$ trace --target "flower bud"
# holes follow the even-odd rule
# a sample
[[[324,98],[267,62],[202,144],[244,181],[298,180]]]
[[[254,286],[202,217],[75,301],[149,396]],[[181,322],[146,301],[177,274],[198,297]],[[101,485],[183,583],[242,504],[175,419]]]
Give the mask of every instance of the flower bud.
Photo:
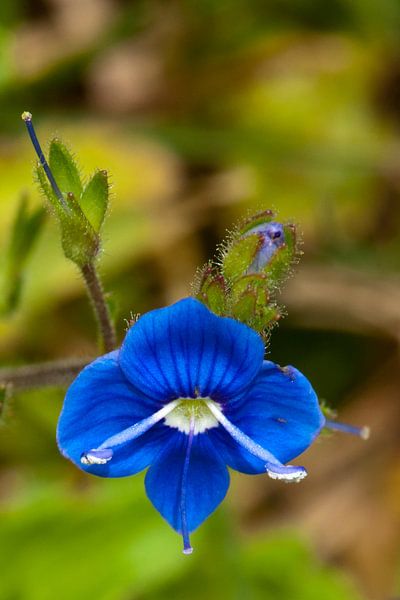
[[[36,135],[32,121],[32,115],[25,111],[22,116],[40,162],[36,170],[39,186],[48,201],[60,224],[62,245],[65,256],[80,267],[91,263],[98,253],[100,246],[100,237],[99,233],[107,211],[109,198],[109,186],[107,172],[103,171],[97,171],[85,186],[82,181],[78,166],[74,158],[62,141],[57,138],[51,140],[49,154],[49,164],[46,160]]]
[[[245,236],[257,234],[260,236],[261,240],[260,246],[252,263],[247,270],[247,274],[262,272],[277,250],[285,244],[285,236],[283,224],[276,222],[270,222],[255,227],[245,234]]]

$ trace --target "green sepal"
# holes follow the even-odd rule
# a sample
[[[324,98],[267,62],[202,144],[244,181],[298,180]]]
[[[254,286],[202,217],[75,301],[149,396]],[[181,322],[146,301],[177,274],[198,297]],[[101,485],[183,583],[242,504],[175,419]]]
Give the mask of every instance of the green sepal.
[[[269,297],[267,289],[268,285],[266,275],[261,273],[254,274],[250,274],[244,275],[236,280],[232,285],[231,290],[231,294],[234,299],[241,295],[244,291],[249,290],[253,290],[257,293],[257,298],[261,294],[263,302],[267,302]],[[260,298],[258,298],[258,303],[260,302]]]
[[[242,322],[249,324],[253,321],[256,315],[257,299],[256,295],[253,290],[248,290],[243,293],[232,305],[232,313],[233,317]]]
[[[252,282],[248,283],[245,290],[240,295],[235,297],[232,306],[232,315],[237,319],[245,323],[260,333],[268,329],[278,321],[281,315],[278,306],[274,304],[268,303],[268,292],[261,284],[261,279],[254,279]],[[239,290],[237,286],[236,293]]]
[[[43,169],[39,164],[36,170],[37,178],[40,188],[47,199],[60,224],[61,236],[61,244],[65,257],[72,261],[80,267],[92,262],[99,250],[100,245],[100,241],[99,237],[86,217],[74,195],[70,191],[66,196],[66,208],[62,205],[49,184]]]
[[[330,407],[326,400],[320,398],[319,403],[320,409],[322,413],[326,420],[330,420],[334,421],[337,417],[337,411]],[[326,427],[323,427],[319,435],[321,437],[330,438],[334,433],[332,430]]]
[[[296,238],[296,233],[294,225],[286,224],[284,227],[285,243],[279,248],[275,252],[263,269],[262,272],[266,275],[269,289],[273,289],[279,287],[282,282],[286,279],[295,260],[297,255]]]
[[[108,206],[109,200],[109,184],[107,171],[99,170],[92,176],[81,195],[80,202],[80,206],[83,212],[95,231],[98,233],[104,221]]]
[[[82,211],[77,201],[72,193],[67,194],[67,201],[71,211],[66,213],[60,218],[61,232],[61,242],[65,257],[72,261],[80,267],[82,267],[93,261],[99,250],[100,244],[100,240],[98,236]]]
[[[58,199],[49,183],[44,170],[42,166],[38,164],[35,169],[35,175],[38,185],[40,192],[44,195],[47,200],[52,211],[56,217],[61,218],[62,214],[65,212],[65,208],[61,204],[59,199]]]
[[[241,224],[239,224],[238,231],[240,236],[245,234],[254,228],[264,224],[270,223],[275,217],[275,213],[272,210],[268,209],[255,214],[247,219]]]
[[[213,312],[218,315],[224,315],[226,311],[226,283],[223,276],[213,271],[213,269],[208,264],[204,269],[197,294],[196,293],[196,298],[205,304]]]
[[[282,315],[282,314],[278,306],[274,304],[268,304],[270,305],[258,306],[256,312],[253,320],[248,324],[260,333],[267,331],[278,322]]]
[[[230,280],[234,280],[246,273],[247,269],[249,268],[261,247],[262,245],[262,239],[260,235],[256,233],[242,238],[234,239],[226,250],[222,259],[222,268],[224,276]]]
[[[321,411],[324,416],[327,420],[333,420],[337,418],[337,411],[335,410],[330,406],[329,405],[325,399],[319,399],[319,403]]]
[[[22,197],[19,204],[11,231],[11,235],[7,247],[3,250],[0,271],[0,314],[4,316],[12,312],[17,307],[20,297],[26,262],[37,239],[42,229],[45,218],[45,211],[41,207],[31,212],[28,210],[28,202],[26,197]]]
[[[49,155],[49,165],[54,177],[61,192],[65,195],[71,192],[79,200],[83,190],[83,187],[79,171],[77,164],[72,155],[65,145],[57,138],[55,138],[50,142]]]

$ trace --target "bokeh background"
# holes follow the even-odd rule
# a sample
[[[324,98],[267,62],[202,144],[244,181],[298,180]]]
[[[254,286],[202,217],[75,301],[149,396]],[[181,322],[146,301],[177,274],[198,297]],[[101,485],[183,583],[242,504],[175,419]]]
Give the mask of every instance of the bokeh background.
[[[0,600],[163,600],[175,599],[334,600],[393,599],[400,594],[400,377],[398,350],[400,335],[400,1],[395,0],[1,0],[0,13],[0,241],[4,250],[21,193],[28,194],[32,209],[42,202],[31,177],[34,157],[19,114],[32,110],[42,141],[58,134],[75,150],[86,175],[98,167],[110,169],[114,186],[112,208],[106,227],[101,272],[116,313],[121,338],[129,315],[167,304],[189,293],[195,269],[209,259],[227,230],[240,216],[261,208],[276,208],[281,218],[295,221],[303,235],[305,256],[281,295],[289,314],[272,333],[269,358],[283,364],[294,364],[308,375],[321,398],[339,411],[340,419],[373,429],[369,443],[336,434],[322,438],[300,459],[311,475],[299,486],[285,486],[266,477],[234,474],[226,502],[193,536],[195,554],[183,557],[179,540],[145,499],[142,476],[115,481],[90,479],[58,455],[54,434],[64,390],[49,388],[16,394],[5,408],[0,435]],[[2,366],[97,354],[95,327],[77,270],[62,257],[55,220],[49,217],[28,261],[19,306],[0,320],[0,359]]]

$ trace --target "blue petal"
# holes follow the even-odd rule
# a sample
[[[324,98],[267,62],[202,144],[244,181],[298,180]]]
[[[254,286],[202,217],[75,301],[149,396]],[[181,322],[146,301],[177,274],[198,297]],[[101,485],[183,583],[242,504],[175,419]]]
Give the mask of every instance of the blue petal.
[[[285,244],[285,236],[283,224],[276,222],[271,222],[269,223],[264,223],[253,228],[246,232],[246,236],[256,233],[260,234],[262,238],[262,244],[261,249],[257,252],[256,256],[248,270],[247,273],[256,273],[261,271],[265,267],[272,257],[279,249],[283,245]]]
[[[186,492],[186,513],[188,529],[192,531],[200,525],[216,508],[224,498],[229,486],[229,472],[209,440],[207,433],[194,436],[189,465]],[[188,436],[179,432],[173,432],[167,446],[147,472],[145,480],[146,491],[149,498],[155,507],[174,529],[181,534],[181,515],[180,508],[182,476]]]
[[[250,328],[229,318],[218,317],[197,300],[187,298],[167,308],[155,310],[143,316],[128,332],[120,352],[120,364],[127,378],[142,392],[168,401],[178,397],[210,396],[216,400],[226,401],[250,384],[261,368],[264,352],[264,347],[261,337]]]
[[[68,389],[58,424],[57,433],[57,442],[62,453],[80,468],[93,474],[106,477],[119,477],[133,474],[147,467],[163,446],[168,429],[161,425],[157,425],[141,437],[115,449],[113,458],[109,463],[101,465],[83,465],[80,460],[82,453],[98,447],[104,440],[150,415],[154,410],[153,403],[134,389],[124,376],[117,362],[119,352],[115,351],[99,358],[85,368]]]
[[[294,367],[286,367],[282,369],[277,365],[269,361],[265,361],[262,370],[242,402],[231,403],[224,411],[228,419],[256,442],[268,450],[282,463],[290,461],[304,451],[313,441],[324,425],[324,418],[319,406],[317,397],[308,379]],[[209,430],[209,435],[220,449],[228,465],[239,471],[247,473],[258,473],[265,472],[265,463],[252,455],[236,443],[222,428]]]

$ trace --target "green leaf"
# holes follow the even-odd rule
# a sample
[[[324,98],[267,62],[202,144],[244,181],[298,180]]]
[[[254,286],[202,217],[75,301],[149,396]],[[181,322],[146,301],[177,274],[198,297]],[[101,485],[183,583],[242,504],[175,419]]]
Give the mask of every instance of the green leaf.
[[[233,280],[246,273],[247,269],[249,268],[262,244],[262,238],[257,234],[252,234],[242,238],[233,240],[222,258],[222,269],[226,278]]]
[[[4,425],[7,409],[8,403],[10,395],[10,386],[6,384],[0,384],[0,425]]]
[[[79,200],[83,190],[80,174],[76,162],[71,154],[64,144],[57,138],[56,138],[51,141],[49,153],[49,164],[58,186],[63,194],[72,193]]]
[[[287,599],[306,600],[360,600],[360,596],[344,573],[330,566],[324,564],[298,534],[288,531],[279,531],[252,541],[246,548],[242,556],[241,567],[246,574],[249,581],[253,582],[253,597],[265,600]],[[269,568],[265,569],[267,563]]]
[[[95,173],[86,186],[80,199],[80,206],[83,212],[95,231],[98,233],[104,221],[109,201],[109,187],[107,171],[100,170]]]
[[[20,201],[13,227],[12,232],[9,249],[10,254],[15,262],[19,264],[23,263],[30,251],[40,232],[45,219],[45,210],[40,207],[30,213],[28,207],[28,201],[26,196],[23,196]]]
[[[34,245],[41,231],[45,217],[45,211],[41,207],[31,212],[29,211],[27,198],[23,196],[20,201],[12,228],[10,238],[6,247],[2,252],[0,270],[0,312],[3,316],[7,315],[17,308],[21,293],[22,283],[27,261]]]

